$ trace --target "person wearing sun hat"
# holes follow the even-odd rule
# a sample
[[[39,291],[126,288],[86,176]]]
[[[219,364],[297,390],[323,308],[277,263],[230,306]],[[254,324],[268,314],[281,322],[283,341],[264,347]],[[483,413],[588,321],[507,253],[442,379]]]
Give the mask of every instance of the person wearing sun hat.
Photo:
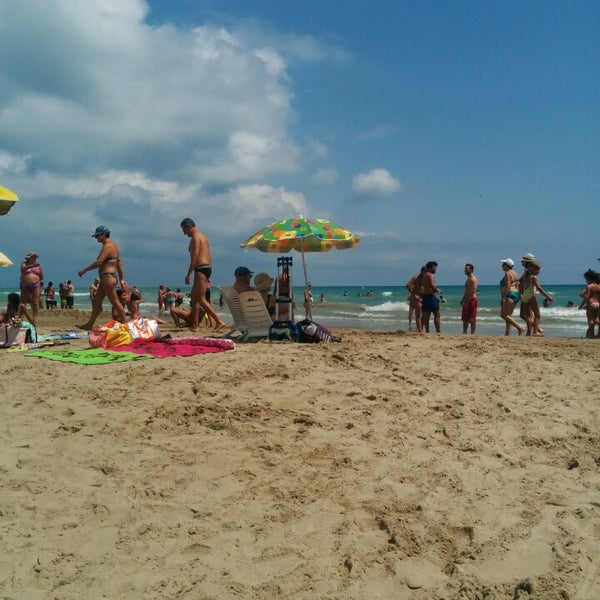
[[[100,224],[92,235],[102,247],[97,259],[89,265],[78,272],[79,277],[92,270],[97,268],[100,281],[98,288],[93,300],[91,313],[87,322],[77,326],[85,330],[92,330],[96,319],[102,311],[102,304],[105,297],[110,301],[116,320],[122,323],[126,323],[126,315],[124,307],[117,294],[117,288],[119,284],[124,293],[128,293],[128,286],[124,279],[119,247],[110,238],[110,228]]]
[[[276,299],[274,294],[270,294],[274,279],[265,272],[259,272],[254,277],[254,285],[256,290],[260,293],[269,312],[272,318],[274,318],[276,305]]]
[[[524,287],[524,282],[529,279],[530,275],[529,270],[535,261],[535,257],[533,253],[527,252],[521,256],[521,263],[523,270],[519,280],[519,289],[520,297],[522,296]],[[530,333],[530,323],[528,301],[522,302],[519,311],[520,318],[527,324],[528,334]]]
[[[519,325],[512,316],[516,305],[519,300],[519,277],[514,268],[514,261],[508,257],[500,261],[505,276],[500,280],[501,296],[501,311],[500,316],[506,322],[505,335],[510,335],[511,327],[516,328],[520,336],[524,332],[524,328]]]

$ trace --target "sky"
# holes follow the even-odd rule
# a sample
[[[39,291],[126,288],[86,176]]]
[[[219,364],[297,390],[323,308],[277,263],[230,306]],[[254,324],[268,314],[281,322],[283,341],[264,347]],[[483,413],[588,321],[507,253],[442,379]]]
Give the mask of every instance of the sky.
[[[108,225],[123,257],[126,280],[132,285],[183,285],[189,262],[187,242],[178,224],[190,216],[211,242],[214,285],[231,283],[237,265],[275,274],[277,255],[240,249],[240,243],[267,223],[296,216],[329,219],[362,237],[356,248],[306,255],[308,275],[314,285],[402,285],[429,260],[438,261],[437,284],[461,285],[466,261],[474,264],[480,284],[496,284],[502,276],[500,260],[532,252],[542,264],[542,284],[581,284],[586,268],[600,268],[599,220],[600,174],[600,3],[556,1],[456,2],[381,0],[0,0],[0,184],[19,194],[20,200],[0,222],[0,248],[16,265],[0,269],[0,288],[18,285],[18,264],[29,250],[38,252],[47,282],[69,279],[87,288],[95,274],[77,278],[77,271],[94,261],[101,247],[91,236],[97,225]],[[293,252],[295,276],[302,278],[301,257]]]

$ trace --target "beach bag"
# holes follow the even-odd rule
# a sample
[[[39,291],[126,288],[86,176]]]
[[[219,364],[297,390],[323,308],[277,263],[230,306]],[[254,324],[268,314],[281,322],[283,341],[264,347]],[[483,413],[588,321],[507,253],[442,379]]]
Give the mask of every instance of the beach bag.
[[[327,328],[322,325],[306,319],[296,324],[299,332],[299,341],[303,343],[317,343],[322,341],[326,342],[335,341],[340,341],[340,338],[335,338]]]
[[[160,339],[160,335],[157,321],[153,319],[140,318],[133,321],[128,322],[127,326],[133,343],[137,343],[153,341]]]
[[[106,348],[131,344],[132,338],[127,325],[113,320],[107,323],[98,330],[93,330],[89,332],[89,342],[91,347],[100,348]]]
[[[299,342],[304,343],[318,343],[322,341],[317,334],[317,325],[309,320],[305,319],[297,324],[299,335]]]
[[[20,346],[32,341],[31,330],[23,326],[8,324],[0,324],[0,347]]]
[[[269,341],[280,341],[285,340],[297,342],[298,340],[298,330],[292,321],[276,321],[269,327]]]

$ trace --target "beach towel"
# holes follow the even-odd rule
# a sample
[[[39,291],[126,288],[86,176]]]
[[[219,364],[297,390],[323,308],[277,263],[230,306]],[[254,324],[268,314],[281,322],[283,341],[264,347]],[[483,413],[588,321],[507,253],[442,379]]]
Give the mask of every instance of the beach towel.
[[[88,365],[110,364],[110,363],[149,359],[154,357],[148,354],[136,354],[129,352],[116,352],[99,348],[92,348],[88,349],[77,349],[64,351],[46,350],[36,350],[25,353],[25,357],[36,357],[65,362],[69,362]]]
[[[112,350],[120,352],[123,351],[134,353],[145,353],[157,358],[180,356],[190,356],[199,354],[219,352],[227,350],[233,350],[235,347],[235,342],[229,339],[213,338],[170,338],[160,342],[151,342],[131,344],[129,345],[116,347]]]

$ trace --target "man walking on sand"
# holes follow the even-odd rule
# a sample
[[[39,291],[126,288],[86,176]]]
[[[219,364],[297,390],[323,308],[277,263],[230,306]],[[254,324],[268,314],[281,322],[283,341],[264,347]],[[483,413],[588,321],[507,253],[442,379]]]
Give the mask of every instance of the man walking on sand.
[[[471,334],[475,334],[478,302],[477,294],[478,288],[478,281],[474,274],[474,266],[468,262],[465,266],[464,272],[467,277],[465,284],[465,289],[464,294],[460,302],[462,309],[461,317],[463,324],[463,334],[467,333],[470,324]]]
[[[191,238],[189,244],[190,264],[185,279],[185,284],[189,286],[193,272],[194,280],[190,296],[191,310],[191,328],[194,332],[199,329],[200,314],[207,314],[211,322],[215,323],[215,330],[227,326],[215,312],[206,296],[210,285],[209,281],[212,273],[211,258],[209,243],[207,237],[196,229],[195,222],[190,218],[186,218],[181,223],[182,233]]]
[[[440,334],[441,328],[441,322],[439,306],[440,301],[436,294],[442,294],[442,291],[436,286],[435,277],[438,264],[434,261],[428,261],[425,266],[426,271],[423,277],[423,294],[422,301],[423,327],[428,334],[429,332],[429,323],[431,312],[434,316],[434,324],[436,332]]]

